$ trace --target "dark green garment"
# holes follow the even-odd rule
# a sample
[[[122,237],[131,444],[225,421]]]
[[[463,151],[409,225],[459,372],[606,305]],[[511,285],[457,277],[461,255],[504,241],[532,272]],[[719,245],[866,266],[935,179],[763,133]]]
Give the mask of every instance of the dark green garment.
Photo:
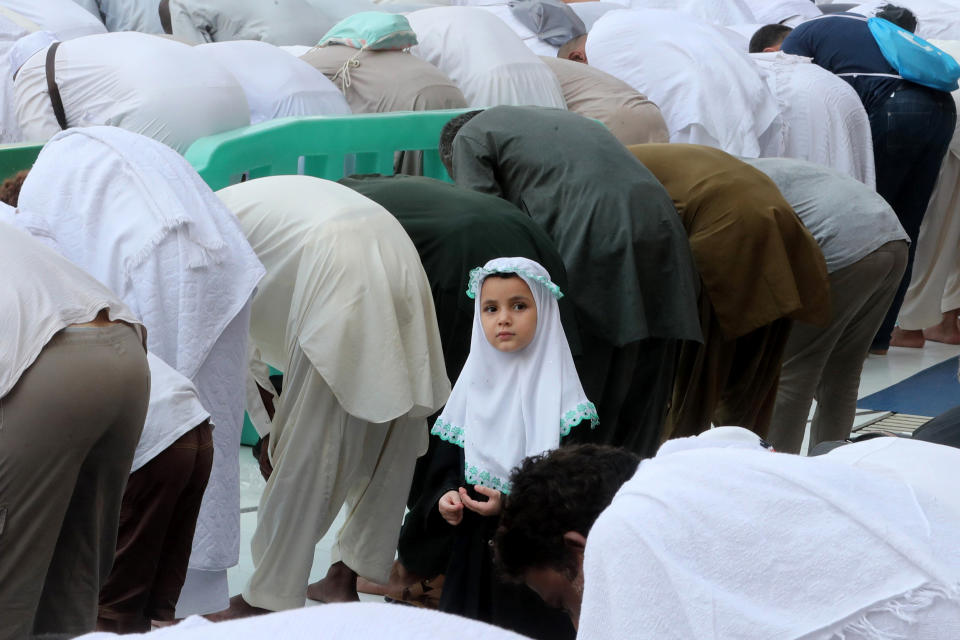
[[[515,207],[502,199],[468,190],[433,179],[400,175],[389,177],[375,175],[344,178],[340,182],[381,205],[397,218],[416,246],[432,289],[448,377],[453,381],[457,379],[469,353],[475,303],[466,294],[469,271],[496,257],[520,256],[535,260],[545,267],[563,292],[568,284],[563,263],[552,241],[540,227]],[[435,490],[445,473],[443,450],[454,446],[432,437],[428,453],[419,459],[408,504],[410,511],[404,525],[399,543],[399,558],[406,568],[416,574],[431,576],[446,571],[452,539],[448,532],[443,536],[426,530],[428,518],[436,511]],[[573,354],[579,352],[579,338],[570,297],[559,300],[561,318]]]
[[[670,197],[653,175],[600,123],[563,110],[528,107],[497,106],[482,112],[463,126],[453,143],[453,174],[458,185],[505,198],[530,215],[555,242],[563,258],[582,329],[618,347],[649,338],[701,340],[697,303],[698,279],[686,234]]]

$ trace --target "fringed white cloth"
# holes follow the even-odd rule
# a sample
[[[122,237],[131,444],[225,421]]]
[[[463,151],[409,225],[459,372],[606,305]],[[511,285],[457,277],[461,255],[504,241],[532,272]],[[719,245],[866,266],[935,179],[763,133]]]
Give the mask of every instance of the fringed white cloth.
[[[503,21],[479,7],[439,7],[417,11],[406,15],[420,43],[411,49],[412,53],[437,67],[460,88],[471,107],[485,107],[501,105],[530,105],[566,109],[561,88],[554,74],[520,39]]]
[[[48,238],[61,253],[109,287],[141,317],[148,330],[148,349],[186,376],[193,379],[216,340],[250,298],[264,271],[246,240],[238,222],[180,154],[157,142],[115,127],[87,127],[61,132],[44,147],[21,190],[16,223],[37,236]]]
[[[625,484],[589,532],[584,562],[585,587],[578,638],[590,640],[605,638],[729,640],[746,638],[826,640],[887,640],[920,637],[936,609],[939,623],[960,624],[960,555],[945,550],[960,536],[960,518],[937,502],[956,490],[960,468],[960,451],[939,445],[933,454],[909,440],[889,438],[910,465],[930,463],[938,475],[936,482],[882,468],[898,456],[872,456],[873,469],[831,456],[809,458],[738,447],[700,447],[662,454],[641,463],[634,477]],[[837,450],[859,460],[857,444]],[[874,633],[888,628],[906,633]]]
[[[231,41],[206,44],[195,47],[195,51],[208,55],[230,72],[244,90],[250,110],[250,124],[291,116],[337,115],[350,115],[351,111],[342,92],[321,72],[309,64],[270,44],[256,41]]]
[[[776,147],[766,154],[806,160],[829,167],[858,180],[871,188],[875,187],[875,173],[870,122],[859,96],[847,82],[812,62],[810,58],[778,52],[750,54],[754,62],[765,71],[769,89],[776,97],[780,113],[781,126]]]
[[[772,127],[778,127],[779,108],[760,71],[745,52],[737,50],[717,28],[680,12],[659,10],[623,10],[607,12],[596,22],[587,39],[586,52],[589,64],[621,79],[659,106],[670,132],[670,141],[708,145],[738,156],[759,157]]]

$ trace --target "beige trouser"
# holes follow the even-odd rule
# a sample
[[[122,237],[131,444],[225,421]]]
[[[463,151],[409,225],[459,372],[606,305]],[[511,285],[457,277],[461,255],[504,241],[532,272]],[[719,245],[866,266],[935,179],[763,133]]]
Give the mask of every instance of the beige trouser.
[[[960,308],[960,157],[949,151],[943,161],[937,184],[925,214],[918,239],[911,281],[899,314],[898,323],[901,328],[911,330],[925,329],[940,324],[941,313]]]
[[[139,332],[122,323],[98,327],[69,328],[55,335],[9,393],[0,400],[0,638],[21,640],[35,633],[63,633],[82,634],[95,628],[99,588],[110,572],[116,546],[121,500],[146,414],[151,379]]]
[[[255,571],[242,597],[251,605],[272,610],[284,610],[303,606],[316,544],[324,536],[345,502],[349,512],[330,556],[333,563],[341,561],[364,578],[383,583],[389,579],[416,460],[428,447],[425,419],[400,418],[388,423],[374,424],[347,414],[321,376],[298,347],[288,366],[270,440],[270,454],[274,468],[260,501],[257,527],[251,543]]]
[[[833,316],[830,325],[824,329],[796,322],[786,345],[772,422],[767,439],[779,451],[799,454],[812,401],[815,397],[818,403],[811,428],[810,446],[826,440],[839,440],[848,437],[853,423],[863,363],[873,338],[891,303],[906,266],[908,244],[904,241],[894,241],[886,244],[855,263],[829,275]]]

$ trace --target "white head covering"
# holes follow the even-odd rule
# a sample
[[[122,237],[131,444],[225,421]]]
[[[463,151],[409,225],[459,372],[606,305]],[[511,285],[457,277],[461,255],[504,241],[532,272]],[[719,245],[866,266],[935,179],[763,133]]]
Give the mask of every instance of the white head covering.
[[[140,316],[148,330],[148,348],[188,378],[193,378],[222,332],[247,303],[264,271],[234,218],[181,155],[157,141],[114,127],[88,127],[65,130],[48,142],[22,186],[16,223],[34,235],[49,239],[58,251],[109,287]]]
[[[476,301],[470,353],[445,408],[432,429],[433,434],[464,448],[466,483],[480,484],[509,494],[509,472],[526,457],[559,447],[560,438],[585,419],[589,419],[593,428],[598,422],[596,407],[585,397],[560,320],[557,299],[563,295],[542,265],[525,258],[497,258],[471,272],[467,295]],[[517,273],[529,287],[537,307],[537,328],[532,342],[520,351],[508,353],[500,352],[488,342],[481,325],[480,293],[484,281],[491,273]]]
[[[15,42],[9,53],[9,69],[11,77],[15,75],[26,61],[36,53],[47,48],[52,44],[57,41],[56,35],[49,31],[36,31],[21,38]]]
[[[738,426],[719,426],[705,431],[696,436],[672,439],[665,442],[659,449],[656,455],[661,456],[697,449],[730,448],[773,451],[772,446],[753,432]]]

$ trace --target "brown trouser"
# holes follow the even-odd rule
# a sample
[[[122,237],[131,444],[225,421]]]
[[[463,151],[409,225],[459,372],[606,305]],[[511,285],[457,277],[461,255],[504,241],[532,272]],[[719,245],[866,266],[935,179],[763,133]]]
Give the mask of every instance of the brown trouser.
[[[55,335],[9,393],[0,400],[0,639],[20,639],[43,633],[82,634],[94,629],[100,585],[112,566],[122,496],[148,406],[150,379],[145,351],[137,331],[125,324],[91,328],[69,328]]]
[[[779,319],[733,340],[726,340],[705,291],[700,293],[699,307],[704,344],[686,342],[681,346],[672,402],[665,426],[664,439],[697,435],[711,426],[742,426],[765,438],[771,421],[785,345],[791,329],[792,320]]]
[[[123,496],[115,560],[111,573],[101,589],[98,629],[124,633],[150,631],[151,620],[172,620],[186,574],[198,514],[213,462],[212,429],[207,421],[182,436],[130,476]]]
[[[778,451],[799,454],[812,401],[815,397],[818,403],[811,428],[810,447],[827,440],[841,440],[848,437],[855,417],[857,398],[863,364],[872,341],[897,290],[907,263],[907,245],[905,241],[894,241],[886,244],[855,263],[830,274],[830,282],[833,316],[830,326],[823,328],[796,323],[786,346],[779,389],[777,393],[774,417],[768,439]]]

